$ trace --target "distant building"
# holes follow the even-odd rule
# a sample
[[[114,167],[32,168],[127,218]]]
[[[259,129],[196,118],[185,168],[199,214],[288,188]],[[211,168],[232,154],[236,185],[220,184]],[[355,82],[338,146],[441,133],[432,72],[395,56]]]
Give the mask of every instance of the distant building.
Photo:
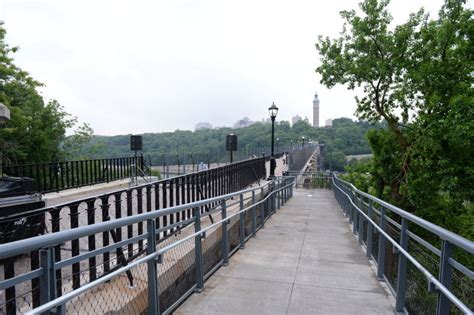
[[[325,126],[328,127],[332,127],[333,121],[332,119],[327,119],[325,122]]]
[[[313,103],[313,127],[319,127],[319,101],[317,92],[316,91],[314,96]]]
[[[201,122],[195,125],[195,131],[205,129],[213,129],[213,127],[210,123],[206,122]]]
[[[244,117],[243,119],[239,120],[235,123],[233,127],[236,128],[241,128],[249,126],[255,123],[248,118],[249,117]]]
[[[298,122],[301,121],[302,121],[302,120],[301,116],[297,115],[296,115],[292,117],[292,125],[293,125]]]

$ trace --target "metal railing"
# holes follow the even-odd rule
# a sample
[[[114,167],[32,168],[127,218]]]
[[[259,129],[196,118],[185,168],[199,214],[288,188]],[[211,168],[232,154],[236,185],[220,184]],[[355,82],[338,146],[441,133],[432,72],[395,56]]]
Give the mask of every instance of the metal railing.
[[[79,227],[50,234],[0,245],[0,260],[5,261],[19,255],[35,252],[39,254],[39,263],[33,270],[17,273],[14,277],[0,281],[0,290],[16,287],[27,286],[36,278],[39,294],[39,305],[22,307],[16,304],[21,297],[17,295],[14,300],[6,300],[6,305],[15,303],[15,309],[7,310],[7,314],[20,313],[36,314],[45,312],[98,313],[120,310],[125,313],[141,314],[145,312],[153,314],[169,313],[193,292],[203,290],[204,281],[222,265],[227,264],[231,255],[240,248],[244,247],[246,241],[255,235],[258,229],[264,226],[266,220],[292,196],[294,179],[290,177],[277,179],[264,185],[231,193],[225,193],[220,196],[168,207],[113,220]],[[146,230],[111,245],[107,244],[89,249],[66,259],[58,260],[58,250],[60,246],[84,239],[90,240],[98,236],[122,229],[133,228],[146,225]],[[97,261],[102,258],[104,264],[107,260],[104,255],[112,256],[115,252],[117,257],[124,255],[134,258],[109,273],[102,269],[90,278],[90,274],[97,269],[91,269],[91,260]],[[77,286],[66,285],[69,281],[62,271],[75,265],[83,267],[76,272],[87,276],[88,280]],[[205,237],[211,233],[215,235],[219,234],[216,250],[209,246],[205,251]],[[173,298],[169,299],[165,285],[167,281],[169,286],[181,282],[180,288],[172,287]],[[171,267],[177,265],[180,274],[169,280]],[[213,214],[220,216],[221,220],[216,222],[206,217]],[[163,242],[167,235],[175,235],[175,237]],[[238,207],[234,213],[227,213],[233,207]],[[186,257],[191,260],[187,270]],[[174,217],[182,218],[174,222],[170,220]],[[186,246],[193,243],[188,249],[190,253],[186,253]],[[119,293],[126,290],[125,294]]]
[[[105,159],[95,159],[57,162],[17,165],[3,165],[0,176],[27,177],[34,179],[35,189],[37,192],[44,193],[92,185],[131,177],[132,173],[132,167],[137,167],[142,170],[146,169],[143,156],[128,157]]]
[[[474,272],[470,269],[473,265],[474,243],[445,229],[359,190],[351,184],[333,175],[333,189],[336,199],[342,208],[352,227],[353,232],[357,237],[360,244],[365,246],[367,258],[373,260],[377,267],[377,277],[386,283],[396,298],[396,312],[406,312],[416,314],[445,314],[461,312],[467,314],[471,314],[474,307]]]
[[[286,171],[285,174],[287,176],[291,176],[295,177],[295,187],[312,188],[327,189],[331,189],[332,183],[332,177],[330,172],[320,171],[322,172],[306,171]]]
[[[144,213],[216,197],[243,189],[265,177],[265,158],[259,158],[231,164],[221,167],[194,173],[89,197],[49,207],[0,218],[0,244],[6,244],[19,239],[41,234],[51,234],[53,238],[62,231],[73,230],[126,217],[130,218]],[[55,295],[60,296],[64,289],[62,283],[63,276],[70,278],[72,289],[77,289],[87,282],[95,280],[101,275],[110,273],[144,253],[145,249],[143,240],[138,241],[138,249],[129,244],[127,251],[120,250],[117,244],[124,244],[125,240],[142,236],[147,225],[142,222],[132,226],[122,227],[85,238],[71,240],[64,244],[56,244],[53,250],[55,263],[74,260],[67,271],[65,267],[56,271],[57,282]],[[41,265],[41,255],[39,250],[34,250],[26,255],[5,258],[2,262],[3,268],[3,279],[8,280],[16,277],[20,271],[30,272],[32,276],[27,287],[29,291],[25,302],[31,308],[39,306],[41,301],[40,279],[36,271]],[[160,219],[160,228],[166,228],[160,240],[172,237],[179,233],[182,226],[188,224],[191,209],[182,212],[165,216]],[[15,285],[4,287],[5,292],[4,306],[7,314],[14,314],[17,308],[19,290],[24,293],[25,289],[19,289]],[[80,262],[74,259],[84,251],[93,251],[100,247],[114,248],[114,254],[105,251],[100,258],[92,257],[88,260]],[[213,210],[207,202],[201,210],[205,212]],[[85,268],[88,273],[80,273]]]

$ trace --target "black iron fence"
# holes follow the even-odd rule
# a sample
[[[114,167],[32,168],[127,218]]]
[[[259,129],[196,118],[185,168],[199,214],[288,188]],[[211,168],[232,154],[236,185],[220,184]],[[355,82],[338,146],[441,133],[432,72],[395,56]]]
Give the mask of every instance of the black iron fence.
[[[33,235],[53,233],[122,218],[202,200],[238,191],[265,177],[265,158],[257,158],[212,169],[154,182],[139,186],[115,191],[21,214],[0,218],[0,243],[7,243],[17,238],[21,227],[25,231],[31,231],[24,239]],[[70,264],[70,268],[59,269],[55,271],[55,295],[61,296],[65,289],[63,279],[68,278],[72,289],[77,289],[84,283],[97,279],[127,264],[135,258],[143,254],[146,249],[142,240],[138,241],[138,247],[124,251],[119,244],[139,238],[146,232],[146,226],[141,222],[136,224],[118,228],[85,238],[77,239],[54,246],[53,250],[56,264]],[[0,299],[0,313],[2,309],[8,314],[22,313],[21,308],[29,309],[41,305],[40,280],[37,271],[40,266],[40,251],[33,250],[23,255],[6,259],[1,262],[3,266],[3,279],[11,279],[20,273],[26,273],[30,278],[23,287],[12,285],[4,288],[4,299]],[[164,228],[159,242],[179,233],[183,227],[188,224],[192,208],[163,216],[157,223],[157,228]],[[81,261],[74,259],[87,251],[91,252],[100,247],[114,247],[113,251]],[[215,202],[200,207],[200,212],[204,214],[213,210],[219,204]]]
[[[137,156],[133,157],[128,157],[105,159],[99,159],[68,161],[19,165],[3,165],[0,176],[27,177],[34,179],[35,188],[38,192],[43,193],[81,187],[131,177],[135,168],[137,167],[142,170],[146,169],[143,156]]]

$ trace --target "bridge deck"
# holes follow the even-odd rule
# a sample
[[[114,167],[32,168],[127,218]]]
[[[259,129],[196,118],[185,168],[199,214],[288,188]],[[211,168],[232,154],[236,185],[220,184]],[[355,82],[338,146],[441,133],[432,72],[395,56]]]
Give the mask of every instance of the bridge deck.
[[[193,294],[174,314],[313,314],[317,313],[386,314],[393,314],[394,310],[390,298],[377,280],[356,240],[352,235],[348,224],[336,202],[331,191],[295,189],[294,197],[271,218],[257,236],[246,244],[246,248],[237,252],[230,260],[229,266],[220,268],[205,284],[204,292]]]

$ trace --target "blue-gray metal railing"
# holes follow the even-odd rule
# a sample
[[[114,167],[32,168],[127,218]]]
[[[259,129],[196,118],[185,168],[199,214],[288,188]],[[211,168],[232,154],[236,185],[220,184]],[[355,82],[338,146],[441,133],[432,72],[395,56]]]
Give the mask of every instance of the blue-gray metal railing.
[[[157,264],[163,263],[163,256],[171,250],[189,241],[194,240],[195,262],[195,283],[181,296],[174,300],[164,313],[170,312],[185,298],[193,292],[202,290],[205,280],[221,265],[227,263],[230,255],[244,246],[246,241],[255,235],[257,229],[262,228],[266,220],[293,195],[294,177],[277,178],[264,185],[188,203],[117,219],[93,224],[0,245],[0,260],[4,261],[16,256],[36,251],[40,253],[40,263],[34,270],[0,281],[0,291],[21,285],[39,277],[39,282],[41,306],[34,309],[29,308],[27,313],[35,314],[53,310],[65,312],[67,302],[118,276],[131,270],[142,264],[147,264],[147,278],[148,314],[160,314],[160,301],[158,269]],[[55,288],[58,282],[58,271],[82,262],[86,263],[92,258],[121,249],[127,250],[131,244],[134,248],[140,247],[140,241],[145,249],[143,258],[139,256],[115,270],[101,275],[65,293],[61,288],[61,295]],[[112,231],[138,225],[146,223],[148,230],[129,239],[95,248],[64,260],[57,261],[55,249],[59,245],[83,238],[89,238]],[[202,249],[200,243],[208,231],[222,226],[222,257],[205,276],[204,274]],[[157,243],[164,235],[187,225],[194,225],[194,230],[190,234],[157,248]],[[239,220],[239,245],[230,251],[228,223],[233,217]],[[220,213],[222,219],[202,227],[201,220],[205,215]],[[184,213],[183,221],[168,225],[163,224],[164,220]],[[251,227],[246,236],[244,224],[245,216],[250,216]],[[232,213],[227,213],[228,207],[238,206],[238,210]],[[256,200],[256,193],[261,193],[260,200]],[[212,211],[202,211],[208,207],[213,207]],[[90,310],[96,305],[90,305],[86,307]],[[267,194],[263,195],[266,189]]]
[[[450,314],[452,304],[460,311],[466,314],[471,314],[474,303],[473,292],[474,272],[453,258],[453,249],[455,248],[471,261],[474,253],[474,242],[466,239],[432,223],[357,189],[355,186],[333,175],[333,189],[336,199],[353,227],[353,231],[361,244],[365,245],[367,257],[373,260],[377,267],[377,275],[379,279],[385,281],[396,298],[396,312],[400,312],[425,313]],[[427,293],[437,293],[436,307],[431,307],[429,297],[423,295],[423,289],[408,274],[413,275],[415,270],[427,280]],[[419,254],[421,249],[431,254],[439,259],[435,266],[439,274],[437,278],[428,263],[429,259]],[[429,242],[414,233],[428,233],[441,242],[441,249],[436,248],[434,241]],[[454,272],[458,273],[456,286],[452,285]],[[409,230],[409,223],[414,224]]]
[[[266,176],[265,158],[257,158],[226,165],[221,167],[193,173],[93,196],[56,205],[0,218],[0,244],[6,243],[27,237],[48,233],[54,234],[66,229],[74,229],[84,225],[91,225],[116,219],[133,216],[156,209],[161,209],[223,195],[243,189]],[[142,222],[135,228],[129,227],[92,236],[86,240],[74,239],[65,246],[55,245],[55,258],[57,262],[72,257],[79,256],[82,247],[92,251],[99,246],[110,246],[144,233],[147,224]],[[17,264],[17,259],[11,258],[4,262],[3,279],[9,279],[15,276],[18,268],[36,270],[40,263],[40,251],[34,251],[28,257],[23,259],[21,264]],[[172,230],[166,230],[161,237],[161,241],[178,233],[180,225],[190,216],[191,208],[179,214],[170,215],[163,218],[159,227],[175,226]],[[120,261],[112,261],[109,252],[104,252],[102,258],[104,273],[111,272],[134,257],[126,257],[118,247],[114,255],[121,257]],[[40,291],[38,277],[33,277],[31,280],[32,296],[31,304],[35,307],[40,304]],[[80,276],[80,264],[76,262],[71,267],[72,286],[78,289],[84,281]],[[15,287],[6,288],[7,313],[14,313],[16,296]],[[93,257],[86,263],[91,271],[87,277],[89,282],[98,276],[95,271],[98,259]],[[62,290],[61,277],[61,269],[57,273],[57,296],[61,295]],[[216,204],[203,206],[202,212],[211,211]],[[145,252],[143,238],[139,243],[139,253]]]

